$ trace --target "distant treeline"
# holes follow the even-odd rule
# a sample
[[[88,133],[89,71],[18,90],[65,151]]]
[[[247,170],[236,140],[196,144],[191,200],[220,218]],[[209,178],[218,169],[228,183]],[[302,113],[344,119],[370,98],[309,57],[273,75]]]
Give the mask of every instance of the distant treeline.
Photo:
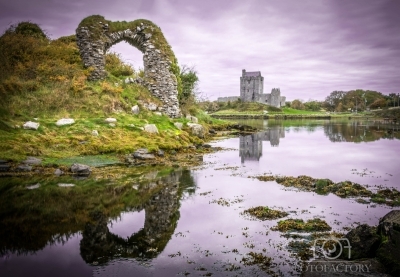
[[[329,96],[326,97],[324,101],[310,100],[305,102],[301,100],[297,99],[290,102],[286,102],[286,106],[296,109],[303,110],[320,111],[318,110],[324,109],[327,111],[337,112],[352,111],[356,110],[361,111],[369,109],[377,109],[398,106],[400,101],[399,94],[391,93],[388,95],[384,95],[380,92],[368,90],[356,89],[358,90],[344,91],[332,91]]]

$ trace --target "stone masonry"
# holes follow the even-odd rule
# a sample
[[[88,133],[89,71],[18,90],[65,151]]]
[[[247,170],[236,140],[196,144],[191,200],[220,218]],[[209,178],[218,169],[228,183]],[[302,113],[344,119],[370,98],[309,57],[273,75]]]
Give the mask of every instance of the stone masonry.
[[[264,78],[262,76],[260,71],[252,72],[247,72],[244,68],[242,71],[242,75],[240,78],[240,97],[234,96],[222,97],[218,98],[217,102],[223,102],[234,101],[240,98],[241,101],[246,102],[257,102],[265,104],[276,107],[281,107],[285,106],[286,97],[282,96],[279,88],[273,88],[269,94],[263,94],[264,86]]]
[[[145,78],[144,85],[149,89],[151,93],[162,101],[164,105],[159,110],[171,117],[179,117],[181,114],[177,94],[177,80],[174,74],[170,72],[171,61],[157,48],[152,40],[152,32],[155,26],[147,26],[142,23],[134,30],[129,29],[110,33],[108,23],[97,22],[100,26],[79,27],[76,31],[77,42],[83,62],[85,67],[90,67],[94,68],[88,80],[97,80],[104,79],[107,74],[105,70],[105,55],[108,49],[115,44],[121,41],[125,41],[135,47],[143,53],[144,70]],[[94,35],[91,27],[97,31],[101,30],[100,35]]]

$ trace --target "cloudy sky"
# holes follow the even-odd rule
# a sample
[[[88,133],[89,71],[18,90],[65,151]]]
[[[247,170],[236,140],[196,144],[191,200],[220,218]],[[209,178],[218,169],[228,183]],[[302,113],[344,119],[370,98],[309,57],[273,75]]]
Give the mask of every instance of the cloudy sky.
[[[94,14],[100,14],[113,21],[129,21],[141,18],[148,19],[160,26],[177,57],[180,65],[194,66],[198,73],[200,80],[199,90],[209,99],[214,100],[219,96],[239,95],[239,79],[242,69],[249,71],[260,71],[264,77],[264,88],[267,93],[274,87],[279,87],[288,100],[301,99],[305,100],[312,99],[322,100],[333,90],[367,89],[380,91],[385,94],[400,92],[400,0],[394,0],[213,0],[86,0],[13,0],[0,2],[0,31],[4,32],[9,25],[24,21],[31,21],[39,24],[53,39],[74,33],[77,26],[84,17]],[[122,58],[138,67],[143,67],[142,56],[138,50],[124,43],[119,43],[110,50],[120,53]]]

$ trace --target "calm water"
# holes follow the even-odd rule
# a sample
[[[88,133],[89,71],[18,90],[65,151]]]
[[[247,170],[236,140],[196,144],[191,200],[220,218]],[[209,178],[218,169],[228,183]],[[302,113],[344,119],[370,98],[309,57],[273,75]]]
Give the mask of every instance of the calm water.
[[[400,135],[399,125],[386,126],[369,122],[348,121],[344,122],[316,121],[259,121],[245,122],[264,130],[256,134],[220,140],[212,145],[224,147],[223,151],[204,156],[204,165],[190,170],[176,170],[170,174],[147,174],[144,182],[129,184],[129,178],[119,176],[112,184],[112,194],[101,200],[105,206],[112,196],[113,217],[108,218],[100,213],[91,213],[91,219],[84,224],[80,223],[81,213],[66,215],[66,219],[52,222],[53,215],[63,212],[56,208],[57,204],[43,198],[46,213],[41,214],[33,203],[21,204],[17,214],[10,210],[1,213],[1,249],[0,276],[186,276],[270,276],[257,266],[245,266],[240,262],[251,250],[273,258],[272,270],[280,276],[296,276],[295,265],[298,261],[287,248],[288,241],[280,232],[269,229],[277,224],[277,220],[267,221],[254,220],[241,214],[245,209],[259,205],[280,208],[291,213],[288,218],[310,219],[317,217],[324,219],[335,231],[344,232],[344,228],[364,223],[376,225],[381,217],[394,208],[381,205],[361,204],[352,199],[343,199],[331,194],[325,196],[286,188],[274,182],[262,182],[250,177],[265,174],[292,176],[307,175],[317,178],[328,178],[336,182],[348,180],[368,186],[372,190],[382,187],[393,187],[399,189]],[[37,194],[43,189],[51,195],[57,195],[57,190],[69,191],[71,197],[79,197],[78,189],[85,186],[87,180],[74,180],[75,188],[60,188],[51,183],[36,190],[25,190],[25,180],[2,178],[0,182],[0,193],[12,193],[13,201],[30,199],[28,193]],[[136,206],[129,205],[130,194],[140,196],[147,200]],[[83,200],[81,206],[71,208],[77,210],[82,209],[95,210],[96,204],[88,204]],[[113,188],[120,184],[129,185],[129,190],[121,191]],[[37,226],[29,222],[31,218],[38,218]],[[19,189],[11,188],[11,184],[19,184]]]

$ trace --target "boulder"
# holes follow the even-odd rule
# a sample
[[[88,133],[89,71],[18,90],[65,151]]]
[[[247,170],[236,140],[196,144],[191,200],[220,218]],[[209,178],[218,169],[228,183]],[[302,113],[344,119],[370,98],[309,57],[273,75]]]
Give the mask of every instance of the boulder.
[[[132,113],[136,115],[139,114],[140,110],[138,105],[136,105],[131,108]]]
[[[23,162],[24,164],[31,165],[37,165],[41,164],[42,160],[38,158],[34,157],[26,157],[28,158],[24,161]]]
[[[365,258],[371,258],[375,257],[376,250],[377,250],[380,244],[380,238],[376,231],[376,227],[373,227],[366,224],[362,224],[353,229],[345,235],[345,238],[348,239],[351,249],[338,245],[337,249],[339,251],[343,250],[340,258],[347,259],[350,257],[351,260]],[[350,251],[350,256],[348,252],[348,251]]]
[[[105,121],[107,123],[116,123],[117,121],[117,119],[115,118],[106,118]]]
[[[91,171],[91,170],[90,166],[76,163],[72,164],[70,169],[72,173],[79,175],[90,175]]]
[[[155,156],[148,151],[148,149],[144,148],[142,148],[137,150],[133,153],[133,157],[137,159],[144,160],[155,159]]]
[[[196,117],[189,115],[187,115],[186,118],[187,119],[194,123],[198,123],[198,119]]]
[[[386,268],[388,273],[394,276],[400,276],[400,214],[400,210],[393,210],[380,219],[378,228],[378,232],[382,238],[382,242],[376,254],[377,257],[382,263]]]
[[[23,127],[24,129],[37,130],[39,128],[40,124],[36,122],[29,121],[25,123],[24,122]]]
[[[75,120],[70,118],[61,118],[63,119],[59,119],[56,123],[57,126],[61,126],[74,124],[75,122]]]
[[[192,134],[200,138],[204,138],[205,131],[203,126],[199,124],[193,123],[189,123],[187,124],[190,129]]]
[[[183,126],[183,124],[179,122],[175,122],[174,125],[177,129],[181,130]]]
[[[144,127],[144,131],[151,133],[157,133],[157,134],[159,133],[157,128],[155,124],[146,124]]]

